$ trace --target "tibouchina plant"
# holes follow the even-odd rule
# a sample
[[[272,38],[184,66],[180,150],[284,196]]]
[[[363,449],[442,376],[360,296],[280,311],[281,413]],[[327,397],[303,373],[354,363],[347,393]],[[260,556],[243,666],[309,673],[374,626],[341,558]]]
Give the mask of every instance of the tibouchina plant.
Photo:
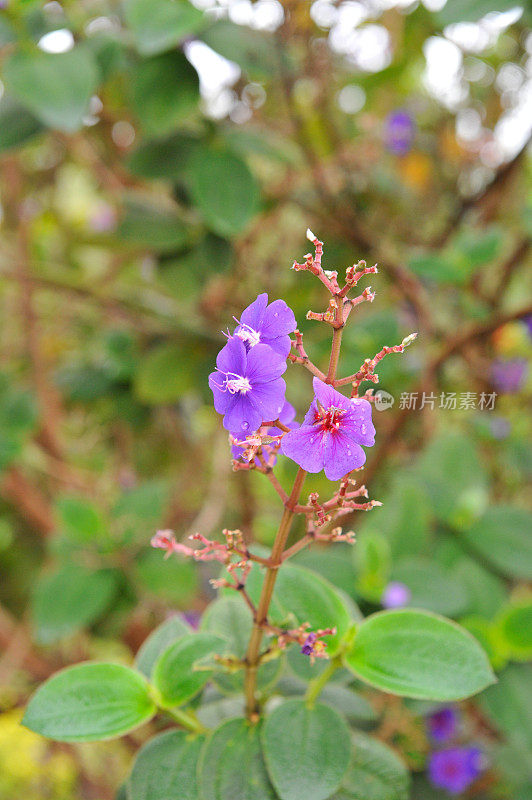
[[[455,623],[430,612],[394,607],[363,619],[351,599],[321,576],[290,562],[293,555],[316,542],[354,542],[354,534],[339,527],[343,517],[379,506],[351,475],[362,467],[375,438],[371,390],[360,396],[361,383],[379,381],[374,370],[387,353],[402,353],[416,335],[407,336],[400,345],[385,347],[349,376],[337,377],[342,334],[354,307],[375,297],[369,288],[350,296],[360,279],[378,270],[362,262],[347,269],[344,285],[340,286],[337,272],[322,269],[322,243],[308,231],[316,252],[293,266],[318,278],[330,295],[326,311],[306,315],[330,327],[333,341],[328,364],[323,370],[308,357],[293,312],[282,299],[270,303],[263,293],[241,314],[219,355],[209,381],[216,409],[223,417],[236,469],[260,471],[272,484],[283,508],[271,553],[248,543],[239,530],[223,530],[223,539],[212,541],[197,533],[189,543],[179,542],[171,531],[157,531],[151,542],[166,555],[219,562],[223,573],[214,583],[220,594],[205,610],[198,630],[193,630],[178,616],[171,617],[152,633],[137,655],[134,667],[108,663],[82,663],[53,675],[32,697],[23,724],[45,736],[67,743],[120,737],[157,716],[151,731],[160,731],[140,749],[122,795],[130,800],[314,800],[362,798],[364,781],[384,781],[373,795],[398,800],[409,797],[407,769],[388,746],[355,728],[370,721],[374,712],[357,687],[362,684],[400,696],[447,702],[471,696],[495,680],[485,654],[477,642]],[[300,425],[294,421],[295,411],[285,398],[287,362],[313,374],[311,403]],[[329,500],[312,491],[307,501],[300,499],[307,474],[323,472],[334,484]],[[275,470],[280,457],[292,459],[299,467],[292,489],[283,487]],[[287,548],[292,523],[298,515],[305,520],[306,532]],[[439,776],[446,764],[434,764]],[[339,389],[350,386],[350,397]]]

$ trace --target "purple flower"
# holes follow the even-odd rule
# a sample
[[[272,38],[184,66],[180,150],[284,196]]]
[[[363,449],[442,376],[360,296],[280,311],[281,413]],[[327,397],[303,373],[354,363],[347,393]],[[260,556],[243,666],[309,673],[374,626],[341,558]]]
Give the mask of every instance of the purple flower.
[[[453,794],[459,794],[469,787],[475,780],[484,768],[482,752],[478,748],[470,747],[457,747],[439,751],[432,754],[429,763],[429,779],[434,786],[444,789]]]
[[[289,334],[296,330],[297,325],[293,311],[288,306],[284,300],[277,300],[268,305],[268,295],[264,293],[258,296],[243,312],[233,335],[243,340],[248,350],[260,343],[268,345],[285,359],[289,355],[291,344]]]
[[[509,394],[518,392],[521,388],[526,378],[527,370],[527,361],[523,358],[507,359],[496,359],[492,364],[492,380],[493,384],[498,391],[502,393]]]
[[[299,425],[294,420],[296,413],[295,409],[286,399],[277,419],[288,427],[295,428]],[[234,443],[231,447],[232,456],[236,459],[242,457],[245,447]],[[282,432],[280,428],[273,426],[268,429],[268,434],[272,436],[280,435]],[[238,440],[242,440],[242,434],[238,433],[232,433],[233,437]],[[263,448],[268,451],[268,445],[263,445]]]
[[[446,742],[456,734],[458,722],[458,715],[455,709],[451,707],[445,707],[435,712],[427,717],[427,724],[430,735],[434,741],[442,743]]]
[[[407,154],[411,148],[414,140],[416,127],[414,120],[408,111],[399,109],[390,113],[386,119],[384,136],[387,149],[396,155],[403,156]]]
[[[411,592],[408,586],[400,582],[392,581],[386,587],[381,598],[381,603],[383,607],[388,609],[404,607],[410,602],[411,596]]]
[[[201,615],[199,612],[192,610],[188,611],[181,612],[184,620],[189,626],[195,630],[197,630],[199,626]]]
[[[324,469],[328,480],[336,481],[365,463],[366,455],[360,445],[370,446],[374,444],[375,429],[371,419],[371,404],[365,399],[349,399],[317,378],[313,378],[313,384],[315,396],[301,426],[296,430],[292,430],[283,437],[280,450],[305,470],[311,473],[316,473]]]
[[[285,381],[280,377],[286,370],[286,360],[266,345],[258,344],[248,351],[240,338],[231,338],[217,356],[216,369],[209,377],[209,384],[214,396],[214,404],[217,412],[224,415],[223,424],[227,431],[238,431],[240,435],[257,430],[264,420],[276,419],[281,411],[285,400]]]
[[[530,314],[523,318],[523,322],[526,326],[529,337],[532,338],[532,314]]]
[[[301,653],[305,655],[312,655],[314,652],[314,648],[317,638],[317,633],[310,633],[306,638],[301,648]]]

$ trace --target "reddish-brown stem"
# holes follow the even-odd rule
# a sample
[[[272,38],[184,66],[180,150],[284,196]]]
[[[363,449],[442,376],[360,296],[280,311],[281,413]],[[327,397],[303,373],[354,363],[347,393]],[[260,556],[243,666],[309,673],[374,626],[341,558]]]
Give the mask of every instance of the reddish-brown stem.
[[[255,720],[258,713],[256,694],[256,684],[261,642],[263,637],[263,627],[267,621],[267,617],[279,568],[282,562],[283,553],[294,515],[294,509],[299,498],[306,475],[305,471],[299,468],[291,493],[286,502],[284,511],[270,556],[270,565],[265,576],[259,601],[254,619],[254,623],[247,650],[246,657],[245,684],[246,712],[249,720]]]

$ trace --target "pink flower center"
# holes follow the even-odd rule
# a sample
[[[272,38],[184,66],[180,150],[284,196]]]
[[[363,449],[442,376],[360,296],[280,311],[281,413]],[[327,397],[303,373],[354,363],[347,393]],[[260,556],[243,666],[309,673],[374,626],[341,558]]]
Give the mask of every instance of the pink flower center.
[[[315,413],[314,424],[319,423],[320,430],[327,432],[336,432],[340,427],[342,418],[345,414],[345,410],[333,407],[326,409],[318,404],[318,409]]]

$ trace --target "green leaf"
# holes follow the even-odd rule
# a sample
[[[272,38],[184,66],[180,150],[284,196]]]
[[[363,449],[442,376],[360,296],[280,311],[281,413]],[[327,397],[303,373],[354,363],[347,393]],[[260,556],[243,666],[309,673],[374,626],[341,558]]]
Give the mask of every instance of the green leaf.
[[[92,571],[80,566],[69,564],[60,568],[52,574],[44,575],[38,583],[34,592],[32,613],[36,631],[37,640],[42,644],[49,644],[86,626],[97,620],[109,605],[117,590],[117,574],[110,570]]]
[[[382,533],[375,531],[367,531],[360,536],[357,543],[357,547],[353,549],[353,557],[357,573],[356,589],[360,595],[371,602],[378,603],[389,579],[391,561],[390,544]]]
[[[469,604],[469,595],[464,585],[452,572],[448,572],[435,562],[423,557],[412,557],[407,559],[401,559],[393,569],[391,575],[392,580],[405,584],[410,589],[411,595],[408,605],[414,607],[436,612],[445,615],[454,617],[466,611]]]
[[[199,692],[211,677],[214,670],[214,664],[213,655],[222,653],[226,645],[223,639],[210,634],[200,633],[190,633],[182,636],[167,648],[157,660],[153,669],[152,680],[155,686],[161,695],[162,701],[166,707],[172,707],[180,705],[186,702]]]
[[[155,706],[149,695],[148,685],[141,675],[122,665],[101,663],[83,663],[60,671],[43,684],[31,698],[22,722],[29,729],[55,740],[69,742],[93,741],[113,738],[127,733],[150,719],[155,712]]]
[[[286,701],[275,709],[265,722],[262,733],[263,750],[269,775],[281,800],[325,800],[338,788],[348,768],[351,752],[349,730],[343,718],[331,708],[321,703],[309,709],[303,700],[295,699]]]
[[[278,800],[268,777],[261,750],[259,734],[261,725],[250,725],[245,719],[234,719],[226,722],[216,729],[207,742],[200,761],[200,784],[202,800],[260,800]]]
[[[226,653],[242,659],[245,655],[253,624],[250,612],[241,597],[233,595],[220,598],[208,606],[202,618],[201,625],[202,629],[223,638],[227,642]],[[218,671],[214,673],[213,680],[221,691],[231,693],[243,691],[243,670],[233,673]],[[257,681],[259,689],[263,690],[272,684],[279,672],[283,663],[278,659],[261,665],[258,671]]]
[[[171,49],[180,44],[185,38],[198,32],[205,24],[205,18],[203,14],[186,0],[159,0],[155,3],[151,0],[126,0],[124,10],[127,23],[133,32],[137,49],[143,55],[154,55]]]
[[[468,272],[462,271],[450,254],[442,255],[434,253],[416,255],[409,260],[409,266],[410,270],[421,277],[430,279],[443,284],[447,283],[461,285],[468,277]]]
[[[349,769],[339,792],[331,797],[331,800],[408,800],[410,779],[407,768],[395,752],[381,741],[356,731],[352,736],[352,741],[354,748],[353,756]]]
[[[113,509],[113,515],[118,517],[125,518],[131,523],[140,522],[144,531],[147,523],[157,524],[164,512],[170,497],[170,487],[167,480],[159,480],[155,479],[142,483],[135,487],[126,491],[118,500]]]
[[[480,706],[496,728],[504,733],[510,740],[523,746],[529,754],[532,750],[532,717],[529,712],[532,705],[532,683],[530,679],[530,665],[511,664],[499,676],[498,683],[485,691],[479,698]]]
[[[135,660],[135,667],[150,680],[152,672],[157,659],[167,650],[170,645],[185,635],[190,633],[191,629],[177,614],[166,620],[153,631],[144,642],[137,653]]]
[[[164,560],[161,551],[150,549],[137,558],[135,565],[136,578],[142,586],[155,595],[163,598],[181,607],[187,607],[193,594],[196,590],[198,579],[198,573],[194,563],[178,556],[168,560]]]
[[[532,597],[517,599],[505,609],[501,613],[496,623],[498,629],[509,652],[511,659],[526,661],[532,659]]]
[[[183,369],[183,363],[186,358],[186,348],[180,344],[172,344],[164,343],[154,348],[142,360],[135,379],[135,391],[140,400],[151,405],[155,405],[172,403],[179,399],[194,386],[193,374],[190,369]]]
[[[106,525],[97,506],[83,498],[72,496],[65,496],[58,499],[56,506],[61,531],[67,534],[69,539],[81,543],[89,543],[101,537],[106,532]]]
[[[367,618],[359,627],[352,647],[345,659],[346,666],[360,679],[386,692],[415,698],[445,701],[462,699],[480,691],[495,680],[485,653],[475,639],[455,623],[432,613],[415,610],[395,610],[375,614]]]
[[[483,615],[488,618],[492,618],[501,606],[505,603],[506,597],[505,587],[501,580],[485,569],[471,558],[462,556],[459,561],[451,565],[450,570],[455,578],[465,586],[469,598],[468,609],[470,613]]]
[[[274,624],[289,624],[293,627],[308,621],[311,630],[330,627],[337,627],[336,634],[326,637],[327,650],[330,655],[334,655],[338,648],[341,640],[352,623],[352,617],[343,597],[330,583],[313,571],[295,565],[285,565],[279,572],[274,592],[274,603],[271,608],[271,618]],[[253,592],[255,600],[258,586]]]
[[[437,18],[441,25],[447,25],[459,22],[477,21],[489,13],[496,12],[500,13],[515,8],[520,4],[514,0],[470,0],[466,3],[461,0],[447,0],[445,6],[437,12]]]
[[[376,722],[377,718],[377,714],[367,699],[362,695],[349,687],[329,682],[323,689],[320,695],[320,700],[324,703],[331,706],[342,713],[351,722],[355,724]]]
[[[194,153],[191,157],[187,172],[188,183],[193,198],[209,227],[218,235],[231,237],[242,232],[258,210],[259,202],[259,187],[247,165],[240,157],[226,150],[202,148]]]
[[[431,502],[433,511],[439,519],[459,529],[468,528],[484,511],[488,502],[487,482],[486,473],[473,443],[460,433],[451,432],[440,436],[432,441],[416,465],[415,472],[420,482],[426,489]]]
[[[270,78],[278,69],[278,59],[272,37],[244,26],[233,23],[227,20],[218,20],[203,32],[200,38],[210,47],[225,58],[238,64],[248,77],[259,80]]]
[[[186,732],[173,730],[162,733],[149,741],[139,750],[127,786],[128,800],[168,800],[175,798],[181,800],[198,800],[197,765],[204,741],[202,736],[192,738]]]
[[[0,153],[4,152],[13,148],[18,148],[37,135],[44,129],[41,123],[28,111],[21,105],[13,99],[5,95],[0,101]]]
[[[148,135],[163,136],[175,129],[196,107],[200,99],[199,88],[199,79],[195,69],[180,51],[173,51],[140,62],[133,71],[132,80],[133,102],[142,128]]]
[[[124,216],[118,228],[117,236],[124,241],[140,247],[144,247],[156,250],[158,252],[171,252],[186,246],[190,239],[190,229],[182,220],[176,208],[156,205],[147,199],[132,195],[129,195],[126,199]]]
[[[151,139],[140,144],[138,148],[132,153],[127,162],[127,166],[132,173],[140,177],[164,180],[183,180],[191,156],[201,145],[198,139],[183,133],[177,133],[171,136],[160,139]]]
[[[87,113],[89,101],[98,86],[99,72],[94,60],[88,49],[78,46],[67,53],[53,54],[37,51],[18,50],[10,56],[4,66],[4,79],[9,91],[19,99],[22,104],[47,126],[69,133],[77,131],[82,125],[83,118]]]
[[[197,716],[201,723],[207,727],[212,728],[217,727],[225,721],[237,717],[241,717],[244,711],[244,701],[242,696],[236,696],[224,697],[217,696],[217,699],[210,701],[206,700],[203,694],[201,704],[197,710]]]
[[[502,505],[489,508],[481,519],[477,521],[475,525],[461,534],[472,548],[495,567],[508,576],[528,580],[532,580],[532,538],[530,534],[532,527],[532,514],[524,509]]]

